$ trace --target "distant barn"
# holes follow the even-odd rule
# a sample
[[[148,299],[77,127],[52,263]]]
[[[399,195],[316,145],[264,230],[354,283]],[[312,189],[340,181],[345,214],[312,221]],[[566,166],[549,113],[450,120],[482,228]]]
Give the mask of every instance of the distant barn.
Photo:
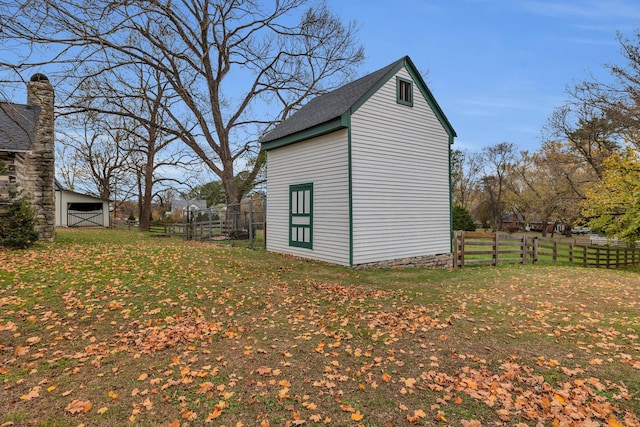
[[[456,133],[409,57],[403,57],[398,61],[329,93],[315,98],[260,140],[267,155],[267,249],[353,267],[410,265],[441,266],[451,265],[450,148]]]
[[[109,227],[110,223],[109,200],[103,199],[85,194],[66,189],[56,180],[55,185],[56,215],[56,220],[55,225],[65,227]]]

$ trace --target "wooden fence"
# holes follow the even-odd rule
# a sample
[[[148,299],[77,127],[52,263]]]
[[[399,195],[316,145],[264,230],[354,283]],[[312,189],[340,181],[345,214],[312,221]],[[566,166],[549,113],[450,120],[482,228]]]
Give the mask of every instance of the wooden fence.
[[[640,249],[608,246],[583,245],[572,242],[564,242],[548,238],[536,236],[496,233],[468,232],[456,232],[453,243],[454,255],[454,266],[485,264],[496,265],[500,263],[533,263],[542,262],[565,263],[598,268],[603,267],[608,268],[640,264]]]

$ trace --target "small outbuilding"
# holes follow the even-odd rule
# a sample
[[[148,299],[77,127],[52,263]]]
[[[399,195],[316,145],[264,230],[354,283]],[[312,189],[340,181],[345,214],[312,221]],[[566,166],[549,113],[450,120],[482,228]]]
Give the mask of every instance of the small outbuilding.
[[[413,265],[426,266],[451,266],[450,148],[456,133],[409,57],[404,58],[329,93],[315,98],[261,139],[262,147],[267,153],[267,249],[352,267]]]
[[[61,184],[56,179],[55,184],[55,204],[56,208],[55,225],[59,227],[110,227],[109,206],[109,201],[107,200],[84,194],[69,190],[63,188]]]

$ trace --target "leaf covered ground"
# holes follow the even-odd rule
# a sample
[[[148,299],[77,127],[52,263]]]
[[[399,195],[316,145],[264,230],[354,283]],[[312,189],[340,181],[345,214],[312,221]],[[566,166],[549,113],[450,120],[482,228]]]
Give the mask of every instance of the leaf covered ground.
[[[409,426],[413,425],[640,426],[640,276],[637,270],[610,270],[541,265],[466,268],[462,270],[354,270],[258,251],[170,239],[154,239],[137,233],[107,230],[60,230],[56,243],[42,244],[28,251],[0,251],[0,426],[118,426],[122,425],[151,426]]]

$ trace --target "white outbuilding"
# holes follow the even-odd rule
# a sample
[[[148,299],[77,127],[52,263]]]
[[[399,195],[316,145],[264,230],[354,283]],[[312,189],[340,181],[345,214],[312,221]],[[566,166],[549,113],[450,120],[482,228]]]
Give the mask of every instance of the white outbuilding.
[[[410,58],[406,56],[383,68],[331,92],[315,98],[261,139],[262,147],[267,153],[267,249],[352,267],[417,265],[422,266],[451,266],[450,146],[457,135]]]
[[[55,227],[110,227],[109,214],[109,201],[107,200],[65,189],[56,179],[55,184]]]

